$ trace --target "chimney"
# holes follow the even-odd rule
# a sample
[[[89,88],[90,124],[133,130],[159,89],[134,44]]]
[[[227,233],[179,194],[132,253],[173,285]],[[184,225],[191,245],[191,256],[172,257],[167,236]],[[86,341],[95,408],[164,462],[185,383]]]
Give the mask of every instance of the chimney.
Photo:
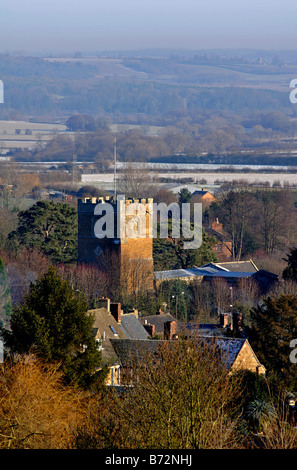
[[[227,328],[229,325],[229,314],[227,313],[221,313],[220,316],[220,326],[223,328]]]
[[[110,312],[110,299],[108,298],[103,297],[97,300],[97,308],[104,308]]]
[[[242,328],[242,314],[239,312],[234,312],[233,315],[233,327],[238,329],[241,330]]]
[[[213,230],[218,232],[221,233],[223,232],[223,224],[219,222],[218,217],[215,222],[214,220],[211,225],[211,227]]]
[[[156,314],[157,315],[162,315],[164,313],[162,309],[160,308],[159,308]]]
[[[172,338],[176,337],[176,322],[174,321],[168,321],[164,323],[164,339],[169,340],[174,339]]]
[[[144,324],[145,325],[143,325],[145,329],[152,338],[155,334],[155,325],[150,324],[146,323],[146,320]]]
[[[139,317],[138,310],[133,308],[133,314],[138,318]]]
[[[117,322],[117,323],[121,323],[121,303],[110,303],[110,312]]]

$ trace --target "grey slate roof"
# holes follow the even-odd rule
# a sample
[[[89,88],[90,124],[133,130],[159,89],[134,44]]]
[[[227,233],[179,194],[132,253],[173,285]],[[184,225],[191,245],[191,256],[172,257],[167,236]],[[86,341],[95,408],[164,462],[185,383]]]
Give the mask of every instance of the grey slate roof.
[[[212,277],[235,278],[242,278],[251,276],[252,272],[246,272],[242,271],[238,272],[232,271],[233,272],[214,268],[211,265],[210,267],[200,268],[196,268],[182,269],[166,271],[158,271],[154,272],[154,276],[155,280],[175,279],[178,278],[182,279],[185,278],[191,278],[200,277],[204,278],[208,277],[208,278]]]
[[[201,268],[195,268],[179,269],[163,271],[155,271],[154,274],[155,279],[160,280],[165,279],[176,278],[180,278],[203,277],[206,275],[213,275],[223,271],[214,267],[210,266],[211,267]]]
[[[258,269],[254,263],[253,264],[252,260],[247,260],[249,261],[231,261],[219,263],[209,263],[199,268],[212,267],[214,267],[220,270],[223,270],[233,272],[241,272],[254,273],[258,271]]]
[[[145,361],[148,354],[150,358],[155,354],[160,346],[165,341],[159,340],[140,340],[118,339],[111,339],[112,346],[116,353],[123,368],[124,367],[128,367],[135,363],[135,362],[139,363]]]
[[[178,340],[167,341],[165,340],[136,340],[114,339],[110,339],[112,345],[118,357],[122,367],[129,367],[136,363],[139,363],[146,360],[147,357],[151,357],[157,353],[159,348],[165,343],[176,344]],[[206,341],[214,341],[220,352],[223,360],[226,364],[228,368],[231,368],[244,344],[248,340],[238,338],[216,337],[204,335],[199,338],[203,338]]]
[[[135,314],[131,314],[121,315],[121,323],[118,323],[110,312],[104,308],[100,308],[98,309],[89,310],[89,314],[94,315],[94,335],[101,341],[102,349],[102,356],[103,362],[111,364],[119,362],[116,352],[112,346],[111,339],[116,338],[124,339],[145,340],[150,336],[137,318]]]
[[[139,319],[143,326],[143,323],[144,325],[146,320],[148,324],[151,324],[155,326],[155,333],[158,334],[163,334],[164,330],[164,323],[170,321],[176,321],[175,317],[168,313],[162,313],[164,314],[154,315],[144,316]]]
[[[229,279],[246,278],[260,271],[250,259],[249,261],[229,262],[217,263],[211,262],[199,267],[161,271],[155,271],[154,276],[155,280],[176,279],[176,278],[185,279],[200,277],[207,279],[218,277]]]
[[[205,190],[197,190],[192,193],[192,197],[195,196],[202,196],[209,193],[210,195],[211,193],[209,191]]]
[[[147,339],[149,336],[148,332],[145,329],[142,324],[136,316],[137,315],[131,314],[123,314],[125,315],[121,315],[121,324],[119,325],[124,334],[127,339]]]
[[[238,355],[246,340],[247,339],[233,338],[222,338],[218,337],[216,340],[216,343],[222,355],[223,360],[224,360],[228,367],[231,367],[234,363]]]
[[[193,332],[193,330],[196,334],[206,336],[220,336],[224,337],[224,335],[219,324],[207,323],[183,322],[179,322],[179,327]]]

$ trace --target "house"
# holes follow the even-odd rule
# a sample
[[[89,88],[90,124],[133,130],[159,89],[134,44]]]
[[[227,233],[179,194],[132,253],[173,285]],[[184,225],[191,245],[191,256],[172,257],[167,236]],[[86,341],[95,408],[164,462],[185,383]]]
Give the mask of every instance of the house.
[[[242,338],[225,338],[218,337],[216,341],[223,358],[231,372],[234,372],[240,370],[248,370],[256,373],[260,375],[265,375],[266,371],[265,367],[260,363],[249,342],[248,339]]]
[[[142,323],[138,318],[138,312],[137,315],[134,311],[134,313],[130,313],[124,314],[121,315],[121,322],[120,327],[122,330],[124,334],[127,339],[136,339],[143,340],[148,339],[149,335],[148,331],[146,329]]]
[[[212,262],[203,265],[203,267],[213,267],[223,271],[238,272],[254,273],[258,271],[258,269],[254,262],[250,259],[251,260],[241,261],[236,261],[220,262],[216,263]]]
[[[87,313],[94,316],[94,333],[95,339],[99,342],[102,355],[102,362],[104,366],[107,365],[109,370],[108,376],[106,380],[106,385],[120,385],[120,363],[110,341],[113,338],[126,338],[115,319],[108,309],[103,307],[91,310]]]
[[[210,204],[215,201],[216,201],[216,199],[209,191],[205,190],[205,188],[200,189],[202,190],[197,190],[192,193],[192,200],[195,202],[199,202],[203,204],[203,206],[206,206]]]
[[[224,262],[218,263],[211,262],[199,267],[188,268],[184,269],[179,269],[164,271],[154,271],[154,279],[157,286],[165,280],[169,281],[170,280],[179,279],[189,283],[194,280],[197,280],[201,282],[211,282],[219,279],[224,280],[231,286],[238,285],[240,280],[249,279],[253,280],[257,283],[262,294],[266,292],[278,279],[277,275],[264,270],[259,270],[251,259],[247,261]]]
[[[266,369],[259,361],[248,340],[244,338],[234,338],[207,336],[208,335],[199,336],[199,340],[202,348],[204,343],[208,343],[215,346],[230,373],[233,373],[239,370],[249,370],[258,374],[266,374]],[[157,359],[160,349],[166,343],[174,347],[177,343],[179,339],[169,340],[134,340],[112,339],[110,340],[120,362],[122,370],[122,375],[131,380],[133,369],[140,366],[149,358],[153,358]]]
[[[224,336],[224,328],[231,326],[226,323],[226,315],[221,316],[221,322],[217,325],[200,325],[197,329],[195,324],[187,324],[177,321],[170,313],[165,313],[160,310],[157,314],[138,318],[138,312],[134,310],[124,315],[120,303],[112,302],[107,297],[98,300],[98,308],[88,311],[94,318],[94,336],[100,344],[102,355],[103,364],[108,366],[109,370],[106,385],[121,386],[123,381],[123,374],[131,373],[131,364],[139,364],[149,357],[157,356],[160,347],[166,343],[173,344],[179,341],[179,336],[183,331],[183,338],[195,338],[197,334],[197,340],[215,341],[223,359],[230,370],[247,369],[259,373],[265,373],[265,368],[261,365],[246,338],[228,338]]]
[[[224,232],[223,228],[223,224],[219,222],[217,217],[216,221],[212,221],[210,227],[204,228],[207,234],[213,237],[217,240],[216,244],[213,249],[214,252],[219,260],[222,261],[230,259],[232,256],[232,251],[233,245],[232,241],[228,235]]]
[[[133,312],[124,315],[120,303],[112,302],[107,298],[98,299],[98,308],[89,311],[89,314],[94,316],[94,335],[96,339],[100,344],[103,365],[107,365],[109,369],[109,373],[105,383],[108,385],[120,385],[120,364],[110,340],[114,338],[127,339],[132,339],[145,340],[150,336],[138,319],[138,312],[134,310]]]
[[[163,338],[172,339],[177,333],[177,325],[176,318],[169,313],[165,313],[159,310],[158,314],[154,315],[150,315],[142,317],[139,319],[141,323],[148,333],[150,337],[156,336],[163,339]]]

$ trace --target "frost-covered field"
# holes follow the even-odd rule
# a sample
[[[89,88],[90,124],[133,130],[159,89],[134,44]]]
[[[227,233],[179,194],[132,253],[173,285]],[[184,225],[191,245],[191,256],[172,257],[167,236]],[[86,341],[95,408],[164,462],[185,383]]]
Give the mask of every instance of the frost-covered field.
[[[199,183],[202,179],[205,181],[204,185],[206,184],[211,185],[226,182],[230,182],[234,180],[239,181],[245,181],[249,183],[263,183],[268,182],[271,186],[275,183],[284,184],[289,184],[293,186],[297,185],[297,174],[285,173],[251,173],[229,172],[231,173],[217,171],[209,172],[200,172],[196,171],[190,172],[166,172],[154,172],[154,177],[166,178],[178,181],[184,178],[193,178],[193,182]],[[96,174],[82,174],[82,183],[89,184],[103,182],[112,182],[114,177],[112,173],[100,173]]]

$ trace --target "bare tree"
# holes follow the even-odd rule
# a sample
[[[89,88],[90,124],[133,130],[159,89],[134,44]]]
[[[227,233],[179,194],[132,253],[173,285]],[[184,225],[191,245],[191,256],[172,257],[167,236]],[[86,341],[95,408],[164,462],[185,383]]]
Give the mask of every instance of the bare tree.
[[[135,362],[132,357],[122,378],[130,385],[132,379],[133,387],[128,387],[120,400],[117,393],[111,393],[102,407],[108,403],[109,412],[97,410],[92,416],[93,430],[92,436],[99,449],[106,446],[126,449],[154,448],[173,449],[205,449],[241,447],[235,431],[236,419],[231,420],[232,402],[239,392],[239,383],[235,376],[231,376],[217,353],[216,345],[197,338],[167,342],[158,348],[155,354],[139,350],[139,361]]]
[[[118,192],[128,197],[137,198],[143,198],[152,197],[154,190],[152,187],[154,182],[154,178],[152,173],[140,163],[139,164],[133,163],[127,163],[117,176],[117,184]]]
[[[77,426],[82,424],[85,414],[81,395],[77,391],[61,386],[59,369],[57,365],[53,365],[45,367],[32,356],[23,356],[14,364],[7,362],[0,370],[0,449],[65,449],[71,447],[73,431]]]

